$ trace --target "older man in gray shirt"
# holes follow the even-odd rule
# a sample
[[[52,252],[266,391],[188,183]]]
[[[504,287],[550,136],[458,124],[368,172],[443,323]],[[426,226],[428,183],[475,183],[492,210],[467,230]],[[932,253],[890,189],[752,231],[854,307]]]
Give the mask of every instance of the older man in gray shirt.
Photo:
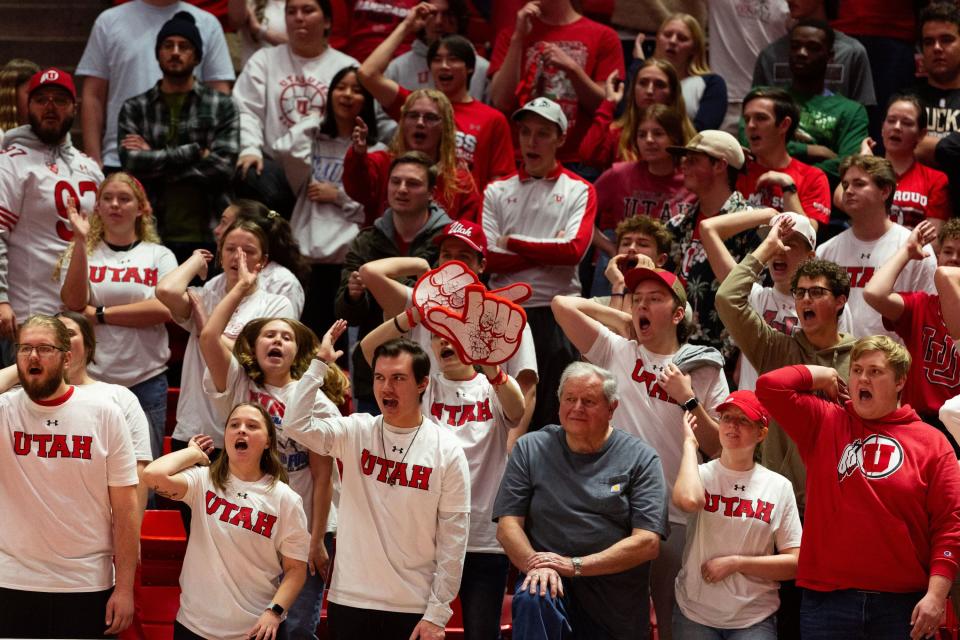
[[[498,521],[497,537],[512,562],[522,571],[513,601],[514,638],[552,638],[567,637],[589,639],[646,639],[649,627],[648,593],[649,561],[658,556],[660,541],[668,535],[666,487],[660,461],[655,451],[638,438],[614,428],[611,421],[618,402],[616,380],[610,372],[590,364],[577,361],[566,368],[560,380],[560,426],[552,425],[521,437],[511,454],[494,507],[494,519]]]

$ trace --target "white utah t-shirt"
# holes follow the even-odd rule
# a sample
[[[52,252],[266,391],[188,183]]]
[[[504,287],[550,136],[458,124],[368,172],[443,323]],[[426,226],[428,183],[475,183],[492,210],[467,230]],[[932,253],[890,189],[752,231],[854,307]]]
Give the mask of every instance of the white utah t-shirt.
[[[106,590],[114,585],[112,515],[109,488],[135,486],[138,481],[129,431],[115,402],[86,387],[74,386],[54,404],[42,405],[31,400],[22,388],[0,395],[0,511],[4,516],[0,546],[0,588],[45,592],[92,592]]]
[[[735,572],[720,582],[708,583],[703,580],[700,568],[703,563],[713,558],[729,555],[761,556],[800,546],[802,530],[792,486],[786,478],[757,464],[751,470],[739,472],[724,467],[718,459],[699,466],[699,473],[707,496],[704,508],[690,515],[681,571],[676,578],[676,602],[687,618],[701,624],[726,629],[741,629],[755,624],[775,613],[779,607],[778,582]]]
[[[464,381],[449,380],[441,374],[433,374],[422,400],[422,411],[455,436],[462,447],[469,466],[471,506],[470,513],[470,528],[467,547],[467,552],[504,553],[496,538],[497,525],[492,519],[493,505],[507,461],[507,435],[514,423],[507,419],[494,388],[483,374],[477,373],[472,379]]]
[[[183,500],[192,510],[191,532],[180,578],[181,596],[177,621],[195,633],[208,638],[244,638],[272,601],[282,577],[282,556],[305,562],[308,558],[310,537],[301,499],[290,487],[268,475],[255,482],[245,482],[230,474],[225,490],[220,490],[213,484],[208,467],[193,467],[180,473],[189,485]]]

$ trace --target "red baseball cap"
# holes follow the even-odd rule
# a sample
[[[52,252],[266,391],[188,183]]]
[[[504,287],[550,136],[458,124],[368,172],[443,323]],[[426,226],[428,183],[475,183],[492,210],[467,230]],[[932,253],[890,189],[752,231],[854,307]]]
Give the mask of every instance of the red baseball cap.
[[[770,414],[758,399],[753,391],[739,390],[733,392],[720,404],[715,409],[720,412],[732,406],[739,408],[751,421],[761,422],[763,426],[768,427],[770,420]]]
[[[482,226],[476,223],[464,220],[450,222],[440,233],[434,237],[434,243],[440,245],[446,238],[457,238],[484,256],[486,256],[487,241]]]
[[[75,102],[76,98],[76,88],[72,76],[68,73],[59,69],[51,67],[38,72],[31,77],[28,87],[28,95],[30,95],[36,90],[44,86],[57,86],[67,90]]]
[[[671,290],[682,306],[686,307],[687,301],[687,297],[684,283],[681,278],[669,271],[660,268],[652,269],[644,267],[636,267],[628,271],[625,275],[625,279],[626,291],[632,292],[640,282],[651,279],[657,280],[663,283]]]

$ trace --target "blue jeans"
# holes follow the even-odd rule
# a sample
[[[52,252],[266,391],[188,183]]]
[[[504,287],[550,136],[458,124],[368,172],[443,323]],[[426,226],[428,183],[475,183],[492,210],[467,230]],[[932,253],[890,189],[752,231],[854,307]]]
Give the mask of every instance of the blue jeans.
[[[468,552],[465,558],[459,595],[461,603],[465,640],[498,640],[500,621],[509,563],[506,555],[495,553],[486,553]]]
[[[688,640],[777,640],[776,616],[773,615],[749,627],[741,629],[724,629],[706,626],[693,621],[684,616],[679,606],[674,606],[672,625],[673,636],[679,639]]]
[[[548,592],[543,596],[539,596],[539,586],[536,594],[530,594],[528,589],[520,590],[525,576],[521,574],[517,582],[512,602],[513,640],[617,640],[592,619],[589,612],[580,607],[571,593],[570,585],[565,582],[566,596],[554,598]],[[649,628],[637,628],[631,637],[635,640],[647,640]],[[638,602],[637,606],[647,610],[647,602]],[[601,616],[603,612],[592,612]],[[648,601],[645,593],[643,600]],[[649,621],[649,615],[644,618]]]
[[[322,597],[325,584],[324,580],[325,576],[318,572],[316,575],[310,575],[309,568],[306,580],[296,600],[289,610],[286,625],[290,640],[316,640],[316,630],[320,620]],[[329,554],[332,550],[333,534],[328,532],[324,537],[324,544]]]
[[[162,453],[166,419],[168,384],[165,371],[154,377],[132,386],[129,389],[137,398],[148,420],[150,428],[150,441],[152,454],[155,459],[160,457]]]
[[[910,620],[913,609],[924,593],[889,593],[848,590],[821,592],[803,589],[800,617],[800,627],[802,640],[904,640],[910,636],[911,629]]]

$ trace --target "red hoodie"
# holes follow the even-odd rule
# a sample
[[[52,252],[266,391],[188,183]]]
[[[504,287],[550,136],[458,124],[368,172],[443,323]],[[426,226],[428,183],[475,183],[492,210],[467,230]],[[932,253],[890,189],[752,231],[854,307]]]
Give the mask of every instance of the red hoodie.
[[[849,402],[843,407],[811,394],[812,377],[806,366],[790,366],[764,374],[757,382],[756,395],[794,441],[807,468],[807,502],[797,579],[797,585],[819,591],[854,589],[888,592],[927,591],[929,575],[939,575],[953,580],[957,570],[957,555],[960,551],[960,468],[944,435],[922,422],[910,406],[903,406],[879,420],[861,420]]]

